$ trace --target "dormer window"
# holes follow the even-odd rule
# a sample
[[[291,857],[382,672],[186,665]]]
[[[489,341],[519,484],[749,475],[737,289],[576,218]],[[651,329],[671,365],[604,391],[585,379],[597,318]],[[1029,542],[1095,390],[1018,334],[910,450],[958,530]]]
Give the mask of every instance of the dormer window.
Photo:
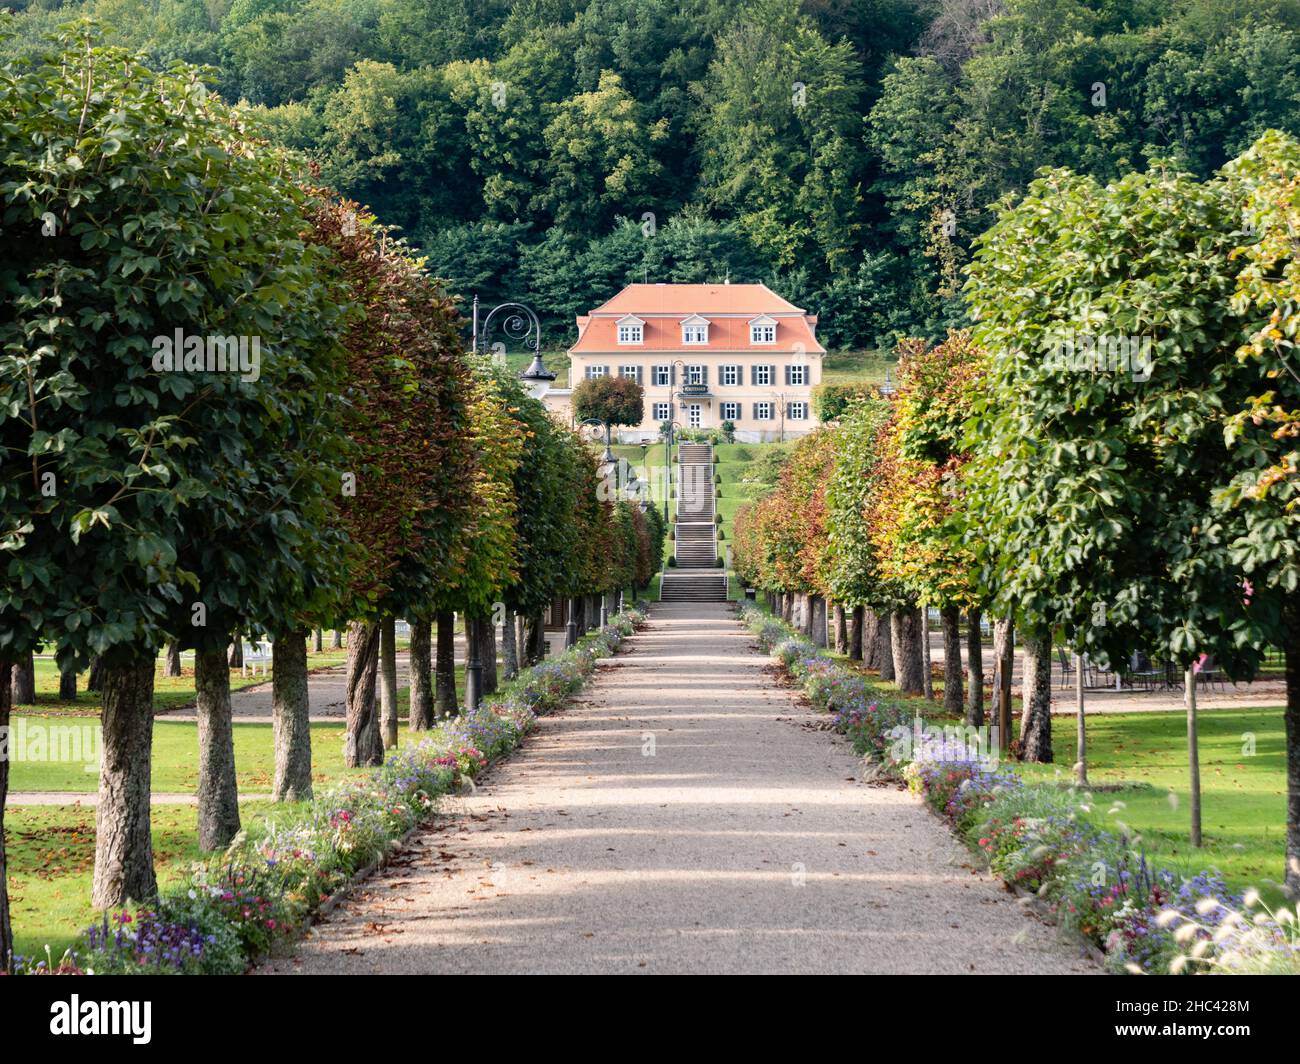
[[[699,345],[708,343],[708,337],[709,323],[707,319],[699,315],[693,315],[682,320],[682,341],[683,345],[694,344]]]
[[[774,344],[776,340],[776,320],[766,315],[762,315],[750,320],[750,344]]]
[[[644,340],[644,322],[631,314],[617,320],[617,339],[619,344],[642,344]]]

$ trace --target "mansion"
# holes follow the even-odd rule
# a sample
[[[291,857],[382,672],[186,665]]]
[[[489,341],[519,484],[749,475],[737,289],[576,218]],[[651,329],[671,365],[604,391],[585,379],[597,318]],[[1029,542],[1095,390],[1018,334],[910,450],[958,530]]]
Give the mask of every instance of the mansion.
[[[646,401],[643,424],[618,430],[624,442],[636,442],[656,436],[663,421],[675,421],[680,427],[711,429],[731,421],[738,442],[763,442],[803,435],[816,424],[811,401],[812,388],[820,382],[824,349],[815,338],[816,319],[760,284],[659,284],[632,284],[587,315],[577,317],[578,339],[569,350],[569,388],[551,388],[542,399],[557,416],[570,418],[571,389],[582,379],[614,375],[633,378],[643,386]]]

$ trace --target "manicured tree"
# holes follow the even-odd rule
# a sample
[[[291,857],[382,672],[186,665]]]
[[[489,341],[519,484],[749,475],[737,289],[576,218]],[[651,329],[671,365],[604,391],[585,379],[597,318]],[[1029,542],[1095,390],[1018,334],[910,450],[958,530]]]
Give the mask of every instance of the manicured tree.
[[[5,453],[28,456],[22,475],[4,473],[9,572],[27,574],[9,585],[0,613],[0,644],[23,649],[28,613],[57,638],[60,668],[82,665],[96,654],[102,666],[103,742],[92,902],[104,908],[155,894],[149,803],[154,674],[157,651],[178,630],[178,605],[203,592],[217,602],[231,590],[202,582],[212,574],[191,566],[195,539],[210,534],[212,514],[256,511],[270,488],[293,499],[294,455],[281,452],[285,423],[309,416],[330,355],[328,294],[319,282],[317,257],[300,243],[300,202],[274,158],[256,153],[233,118],[189,69],[158,74],[77,32],[8,87],[7,119],[16,142],[45,147],[5,154],[5,226],[12,249],[3,266],[11,314],[1,326],[0,425]],[[187,344],[177,373],[160,356],[179,328],[202,351],[211,337],[264,337],[268,347],[254,364],[249,342],[238,372],[208,372]],[[241,533],[220,544],[227,569],[257,570],[291,543]],[[287,524],[302,518],[287,502],[281,515]]]
[[[523,430],[523,450],[513,478],[519,559],[517,578],[506,588],[503,597],[508,622],[516,614],[528,619],[528,623],[540,631],[543,611],[556,596],[563,593],[568,577],[567,569],[579,545],[573,515],[576,502],[570,491],[576,472],[578,442],[571,432],[557,424],[540,402],[526,395],[516,380],[502,380],[514,418]],[[524,646],[515,648],[522,664],[527,663],[528,651]]]
[[[339,617],[349,621],[345,763],[351,766],[378,764],[383,758],[384,738],[374,710],[380,619],[426,610],[436,590],[455,577],[470,505],[469,485],[474,467],[473,441],[467,437],[466,372],[460,353],[459,316],[453,303],[407,249],[355,203],[322,199],[313,217],[313,239],[331,250],[354,312],[343,342],[347,351],[346,426],[350,441],[349,466],[340,476],[337,489],[343,529],[361,553],[351,566]]]
[[[873,531],[882,579],[895,582],[922,602],[937,605],[941,612],[945,651],[945,712],[955,715],[963,712],[961,656],[958,626],[961,610],[972,610],[978,602],[973,555],[965,543],[964,496],[961,473],[967,459],[961,443],[982,355],[965,332],[955,332],[933,349],[921,342],[905,343],[899,367],[899,397],[896,423],[898,458],[892,469],[895,480],[881,486],[882,497],[890,499],[890,511]],[[968,713],[968,723],[982,724],[982,709]],[[978,615],[973,620],[978,632]]]
[[[1027,678],[1023,756],[1043,758],[1051,737],[1044,682],[1052,627],[1062,626],[1071,647],[1098,660],[1121,663],[1136,649],[1149,648],[1189,667],[1201,652],[1213,654],[1233,676],[1250,673],[1267,643],[1270,604],[1245,602],[1242,567],[1233,558],[1211,502],[1230,459],[1223,438],[1223,410],[1241,408],[1255,372],[1243,374],[1234,356],[1243,322],[1231,306],[1240,206],[1223,182],[1202,183],[1159,166],[1103,187],[1092,180],[1057,170],[1035,181],[1020,204],[1006,208],[981,244],[968,287],[979,342],[990,352],[988,387],[977,399],[972,423],[971,512],[983,515],[976,542],[1002,602],[1017,602],[1036,661]]]
[[[1300,590],[1300,442],[1300,361],[1295,358],[1300,337],[1300,256],[1295,239],[1300,227],[1300,146],[1295,139],[1270,131],[1228,168],[1229,179],[1244,198],[1247,229],[1233,307],[1248,319],[1248,337],[1239,352],[1244,371],[1258,370],[1243,406],[1228,419],[1228,437],[1234,463],[1240,466],[1226,490],[1215,498],[1217,514],[1229,531],[1233,560],[1242,566],[1251,582],[1247,594],[1280,615],[1278,637],[1286,660],[1287,807],[1285,884],[1291,896],[1300,896]]]
[[[575,418],[579,421],[590,418],[599,420],[611,426],[639,426],[644,418],[644,393],[641,385],[629,377],[606,377],[584,379],[573,389],[572,406]]]
[[[853,608],[857,637],[849,642],[865,649],[864,615],[867,607],[881,607],[879,580],[865,516],[870,497],[872,477],[877,461],[880,432],[889,414],[890,404],[873,397],[861,397],[843,408],[839,421],[834,465],[826,482],[825,548],[823,554],[824,581],[832,599]],[[882,676],[892,678],[892,656]]]
[[[910,587],[897,566],[890,566],[898,544],[901,519],[915,489],[908,478],[909,468],[902,444],[903,422],[896,402],[888,420],[879,430],[876,446],[876,462],[870,473],[869,497],[864,516],[875,564],[875,599],[889,613],[889,635],[892,651],[894,679],[903,693],[919,694],[925,692],[924,659],[921,642],[922,634],[921,609],[915,589]]]
[[[465,491],[470,516],[450,545],[451,567],[424,601],[424,607],[436,613],[452,608],[464,615],[467,646],[470,657],[495,656],[495,647],[486,630],[496,605],[518,576],[520,550],[515,480],[522,462],[526,429],[515,417],[516,403],[520,398],[518,386],[493,359],[481,358],[474,361],[466,406],[467,419],[466,442],[477,459]],[[438,652],[440,666],[445,661],[444,626],[438,623]],[[487,691],[480,689],[474,695],[479,698]]]

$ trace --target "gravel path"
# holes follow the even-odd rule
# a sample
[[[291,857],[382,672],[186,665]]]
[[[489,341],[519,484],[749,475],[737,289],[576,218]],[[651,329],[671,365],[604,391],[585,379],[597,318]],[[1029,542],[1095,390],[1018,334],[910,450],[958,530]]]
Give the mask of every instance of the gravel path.
[[[263,973],[678,972],[1070,973],[1096,970],[1029,915],[995,881],[967,867],[965,853],[942,824],[904,791],[860,784],[858,762],[845,742],[813,725],[819,719],[773,682],[767,663],[723,604],[658,604],[627,652],[605,663],[583,699],[541,723],[538,733],[450,816],[417,835],[397,859],[324,920],[292,953],[263,967]]]

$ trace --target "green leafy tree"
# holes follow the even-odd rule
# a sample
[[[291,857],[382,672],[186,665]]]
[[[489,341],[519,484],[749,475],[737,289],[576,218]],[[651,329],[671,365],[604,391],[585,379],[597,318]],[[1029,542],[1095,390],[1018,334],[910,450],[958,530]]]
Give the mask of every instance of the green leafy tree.
[[[575,418],[581,421],[589,418],[598,420],[612,426],[629,426],[640,425],[644,417],[644,390],[638,382],[631,378],[606,376],[585,379],[573,390],[572,407]]]
[[[5,547],[9,559],[0,624],[0,646],[22,650],[35,632],[54,643],[61,668],[81,667],[95,655],[103,666],[103,749],[92,902],[102,908],[155,894],[149,802],[153,680],[157,650],[170,638],[222,641],[246,609],[275,611],[252,585],[256,572],[281,589],[323,576],[304,556],[319,546],[330,507],[325,495],[330,446],[328,402],[338,365],[333,290],[321,281],[321,255],[301,242],[302,202],[281,161],[248,143],[238,122],[190,69],[159,75],[79,27],[31,69],[8,71],[12,148],[4,153],[4,226],[11,237],[0,268],[11,311],[0,329]],[[245,358],[236,371],[216,365],[213,340],[243,337]],[[266,341],[254,367],[252,338]],[[294,452],[309,437],[316,453]]]

